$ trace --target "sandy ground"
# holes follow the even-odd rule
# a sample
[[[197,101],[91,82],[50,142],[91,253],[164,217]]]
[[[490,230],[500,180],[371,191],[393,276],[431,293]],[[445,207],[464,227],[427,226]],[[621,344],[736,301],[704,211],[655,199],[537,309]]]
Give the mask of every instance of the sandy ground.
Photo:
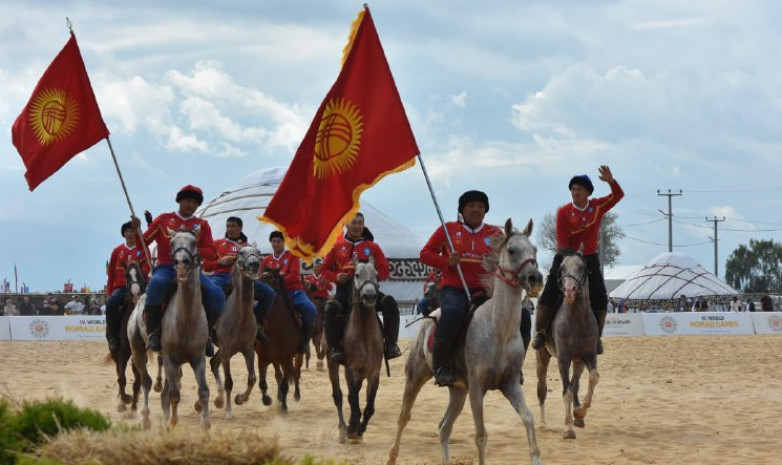
[[[749,336],[705,336],[610,338],[606,340],[606,354],[599,359],[600,382],[584,429],[577,429],[577,440],[562,440],[564,413],[558,374],[550,370],[546,428],[540,425],[540,412],[535,393],[535,357],[528,357],[523,368],[526,375],[525,396],[537,422],[536,434],[545,464],[760,464],[781,463],[778,444],[782,435],[782,372],[779,368],[782,336]],[[404,383],[403,363],[407,355],[391,362],[392,378],[382,377],[374,416],[361,444],[339,444],[336,415],[327,374],[312,367],[302,373],[302,399],[298,403],[289,398],[289,412],[283,415],[275,406],[262,406],[258,389],[254,390],[249,404],[234,407],[234,421],[225,421],[223,412],[212,408],[212,429],[252,428],[269,437],[277,437],[284,451],[297,457],[309,453],[325,458],[346,459],[355,464],[384,464],[395,432]],[[94,408],[110,416],[113,422],[139,423],[138,417],[117,413],[114,368],[101,365],[106,349],[103,342],[0,342],[0,347],[4,356],[0,366],[0,391],[17,399],[69,398],[81,406]],[[398,463],[407,465],[441,463],[436,429],[447,402],[447,391],[430,383],[421,392],[404,435]],[[488,464],[529,463],[528,446],[521,422],[502,395],[490,391],[485,400],[488,434]],[[451,443],[451,459],[465,463],[477,463],[469,404],[456,423]],[[192,371],[186,366],[180,427],[198,429],[199,416],[191,406],[196,397]],[[151,394],[153,431],[164,423],[158,393]],[[238,356],[233,360],[236,388],[247,384],[243,363]],[[216,392],[210,372],[212,395]]]

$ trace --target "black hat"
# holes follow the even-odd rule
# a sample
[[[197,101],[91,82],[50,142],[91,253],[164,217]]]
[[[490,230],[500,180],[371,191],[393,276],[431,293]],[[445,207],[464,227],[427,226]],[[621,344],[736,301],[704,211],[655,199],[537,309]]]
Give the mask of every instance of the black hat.
[[[121,234],[124,238],[124,234],[126,230],[132,230],[132,222],[128,221],[130,222],[123,223],[121,227]]]
[[[278,238],[282,239],[284,242],[284,237],[281,231],[277,230],[274,231],[269,234],[269,241],[271,242],[273,238],[277,237]]]
[[[459,198],[458,205],[458,212],[461,214],[463,210],[467,203],[474,201],[479,201],[484,203],[486,214],[489,210],[489,203],[488,196],[484,192],[476,190],[465,191]]]
[[[593,194],[594,187],[588,175],[585,174],[581,175],[577,175],[571,178],[568,187],[569,191],[573,185],[579,185],[583,187],[587,190],[589,195]]]
[[[201,189],[195,186],[191,185],[186,185],[180,189],[176,197],[176,202],[186,198],[190,198],[196,200],[199,206],[203,203],[203,193]]]

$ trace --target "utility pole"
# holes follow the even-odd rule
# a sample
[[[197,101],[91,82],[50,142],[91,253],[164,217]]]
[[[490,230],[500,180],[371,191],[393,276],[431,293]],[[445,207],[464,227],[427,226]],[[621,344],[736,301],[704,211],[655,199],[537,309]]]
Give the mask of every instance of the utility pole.
[[[724,216],[722,219],[718,219],[715,215],[714,218],[710,219],[706,217],[705,221],[714,223],[714,272],[715,276],[719,277],[718,272],[718,228],[717,226],[718,222],[722,222],[726,220]]]
[[[668,196],[668,212],[667,214],[661,210],[659,210],[662,214],[668,217],[668,228],[669,244],[668,251],[672,252],[672,196],[680,196],[683,194],[681,189],[677,194],[673,192],[669,188],[667,193],[663,193],[659,190],[657,190],[658,196]]]

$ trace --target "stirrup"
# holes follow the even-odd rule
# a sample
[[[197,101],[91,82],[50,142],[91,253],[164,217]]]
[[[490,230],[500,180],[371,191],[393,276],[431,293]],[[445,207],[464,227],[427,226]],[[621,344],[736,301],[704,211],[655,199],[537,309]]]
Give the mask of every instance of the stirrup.
[[[345,355],[344,350],[340,347],[333,347],[330,352],[329,358],[331,362],[339,364],[343,364],[345,361]]]
[[[263,325],[258,325],[257,328],[256,337],[255,335],[256,340],[260,341],[262,342],[270,340],[268,336],[265,332],[265,330]]]
[[[207,340],[207,342],[205,348],[205,355],[208,357],[214,357],[215,353],[214,347],[211,340]]]
[[[454,385],[455,379],[452,370],[449,366],[445,365],[438,368],[435,372],[435,384],[442,387],[450,387]]]
[[[537,332],[533,338],[531,342],[531,347],[536,350],[539,350],[544,347],[546,340],[546,339],[545,335],[541,332]]]
[[[385,345],[384,352],[386,359],[390,360],[401,356],[402,353],[397,343],[390,342]]]
[[[162,348],[161,345],[161,341],[160,334],[159,330],[149,334],[147,344],[147,350],[151,351],[160,352]]]

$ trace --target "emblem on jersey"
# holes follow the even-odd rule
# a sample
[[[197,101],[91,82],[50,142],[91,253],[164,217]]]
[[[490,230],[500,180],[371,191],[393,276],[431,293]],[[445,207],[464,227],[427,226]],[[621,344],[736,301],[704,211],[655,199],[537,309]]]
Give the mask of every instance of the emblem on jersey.
[[[288,263],[288,259],[287,258],[285,259],[281,262],[285,265],[289,264]]]
[[[594,208],[590,206],[588,210],[590,212],[588,213],[593,213],[594,209]]]
[[[64,139],[73,132],[79,122],[79,108],[77,102],[62,89],[44,89],[36,95],[30,108],[30,122],[36,137],[42,146],[50,144]]]
[[[322,180],[335,173],[343,173],[351,168],[358,157],[363,129],[363,117],[359,109],[349,100],[342,98],[329,100],[323,112],[316,137],[314,152],[313,166],[315,178]]]
[[[370,249],[369,247],[365,247],[364,249],[364,253],[366,256],[370,256]]]
[[[489,237],[485,237],[484,240],[485,245],[489,246],[490,244],[490,239]]]

